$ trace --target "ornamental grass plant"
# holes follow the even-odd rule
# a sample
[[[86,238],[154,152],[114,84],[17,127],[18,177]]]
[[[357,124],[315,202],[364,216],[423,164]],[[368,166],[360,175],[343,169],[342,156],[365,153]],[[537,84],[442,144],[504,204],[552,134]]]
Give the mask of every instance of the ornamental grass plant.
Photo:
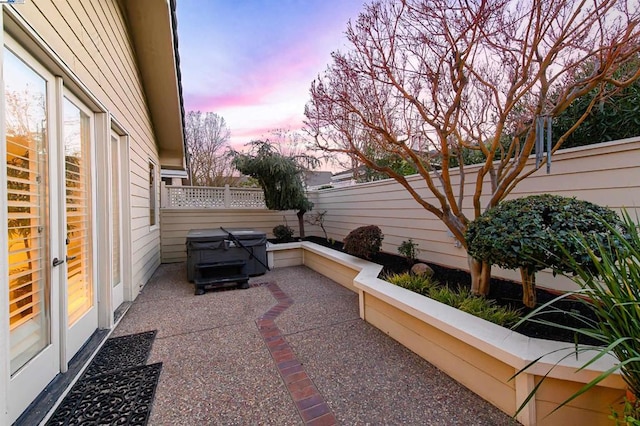
[[[459,287],[455,289],[445,285],[441,285],[435,280],[430,277],[426,276],[415,275],[407,272],[407,273],[389,275],[385,279],[389,282],[465,312],[502,326],[508,327],[514,324],[521,318],[521,314],[519,310],[497,305],[495,301],[474,295],[468,287]]]
[[[588,269],[563,248],[563,255],[575,274],[572,278],[579,286],[578,290],[564,294],[534,310],[517,324],[514,328],[524,321],[532,321],[569,330],[578,335],[587,336],[600,343],[593,345],[575,345],[572,352],[563,358],[585,353],[589,358],[578,370],[585,369],[606,355],[611,354],[617,358],[618,362],[585,385],[556,408],[554,411],[591,389],[603,380],[618,371],[628,386],[629,392],[635,396],[640,396],[640,236],[637,217],[635,222],[625,210],[623,214],[623,229],[607,224],[610,232],[610,238],[596,242],[596,248],[592,250],[594,240],[592,236],[580,234],[574,236],[576,243],[583,245],[591,259],[593,267]],[[567,297],[574,297],[592,309],[596,318],[592,319],[573,311],[565,313],[579,320],[581,327],[572,327],[546,320],[544,313],[558,311],[554,303]],[[614,411],[611,417],[617,424],[640,425],[640,407],[636,401],[626,401],[622,416]],[[518,412],[528,403],[543,382],[544,378],[537,385],[519,408]],[[540,357],[520,370],[516,376],[541,359]]]

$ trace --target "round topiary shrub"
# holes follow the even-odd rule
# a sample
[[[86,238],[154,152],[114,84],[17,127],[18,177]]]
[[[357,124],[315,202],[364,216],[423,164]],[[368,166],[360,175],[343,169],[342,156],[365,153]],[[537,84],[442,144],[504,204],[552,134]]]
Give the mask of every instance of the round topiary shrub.
[[[366,259],[370,259],[375,255],[380,252],[382,241],[384,237],[379,227],[374,225],[370,225],[357,228],[351,231],[344,239],[344,249],[346,253]]]
[[[618,215],[611,209],[578,199],[547,194],[543,194],[505,201],[487,211],[468,225],[466,233],[468,252],[473,258],[508,269],[520,268],[524,286],[523,303],[532,308],[535,304],[535,272],[550,267],[555,271],[572,272],[571,266],[566,260],[568,254],[585,268],[590,269],[591,259],[582,241],[576,235],[583,235],[596,246],[595,242],[605,243],[611,236],[611,227],[619,230],[622,224]]]
[[[293,236],[294,232],[292,228],[286,225],[278,225],[273,228],[272,232],[277,241],[282,242],[289,242],[293,240]]]

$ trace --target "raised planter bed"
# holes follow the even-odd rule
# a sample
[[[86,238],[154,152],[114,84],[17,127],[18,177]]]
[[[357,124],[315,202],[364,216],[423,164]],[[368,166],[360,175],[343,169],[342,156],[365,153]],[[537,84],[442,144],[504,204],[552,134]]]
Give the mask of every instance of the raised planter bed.
[[[557,425],[561,424],[610,425],[609,415],[611,406],[619,408],[627,386],[618,374],[612,375],[588,392],[552,414],[547,415],[577,389],[617,362],[614,357],[604,357],[585,370],[576,371],[579,366],[583,365],[588,354],[583,354],[577,361],[574,355],[562,360],[563,356],[571,352],[571,344],[527,337],[389,283],[377,278],[382,266],[309,242],[295,242],[286,244],[270,245],[267,249],[270,267],[304,265],[358,293],[360,314],[362,318],[445,372],[450,376],[509,415],[513,415],[540,378],[549,372],[548,377],[530,402],[516,419],[525,425]],[[513,380],[508,380],[517,371],[533,360],[552,351],[565,348],[564,350],[546,357]],[[558,363],[550,373],[549,368]]]

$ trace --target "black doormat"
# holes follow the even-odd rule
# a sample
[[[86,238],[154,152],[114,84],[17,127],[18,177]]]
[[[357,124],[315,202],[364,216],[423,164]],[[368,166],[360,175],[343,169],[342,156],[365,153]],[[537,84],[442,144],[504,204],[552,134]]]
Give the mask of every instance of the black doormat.
[[[93,360],[84,374],[84,377],[96,376],[96,375],[109,373],[128,368],[145,364],[150,353],[157,331],[155,330],[141,333],[113,338],[108,339]]]
[[[150,414],[157,384],[163,363],[144,365],[150,353],[156,330],[132,335],[108,339],[95,357],[81,378],[72,388],[46,424],[51,425],[146,425]]]
[[[85,378],[77,382],[49,420],[46,425],[146,425],[150,414],[157,384],[163,363],[139,366],[112,373]]]

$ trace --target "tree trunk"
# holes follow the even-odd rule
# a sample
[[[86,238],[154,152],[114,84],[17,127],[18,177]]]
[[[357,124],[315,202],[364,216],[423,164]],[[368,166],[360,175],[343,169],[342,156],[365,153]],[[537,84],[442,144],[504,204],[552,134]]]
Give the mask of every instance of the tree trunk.
[[[520,268],[523,290],[523,297],[522,301],[524,305],[530,308],[534,308],[537,301],[536,297],[535,284],[535,272],[530,272],[524,268]]]
[[[471,292],[476,295],[487,296],[490,289],[491,269],[491,265],[486,262],[481,262],[468,255],[468,262],[471,278]]]
[[[304,238],[305,237],[304,224],[304,218],[303,220],[304,215],[306,212],[305,210],[301,210],[297,212],[297,214],[299,225],[300,238]]]

